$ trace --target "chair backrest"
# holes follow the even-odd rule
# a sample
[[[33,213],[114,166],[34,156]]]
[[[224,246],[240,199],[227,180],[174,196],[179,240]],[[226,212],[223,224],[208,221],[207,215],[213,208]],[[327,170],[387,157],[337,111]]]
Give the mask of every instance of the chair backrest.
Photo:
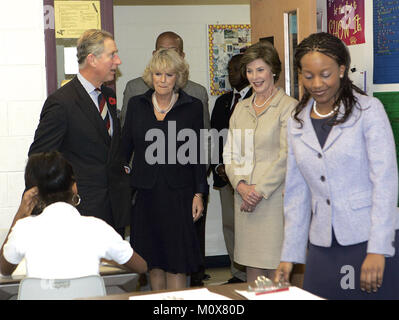
[[[18,300],[68,300],[78,298],[105,296],[106,292],[103,279],[98,275],[88,276],[79,278],[65,279],[50,279],[28,278],[24,278],[20,283],[18,294]]]

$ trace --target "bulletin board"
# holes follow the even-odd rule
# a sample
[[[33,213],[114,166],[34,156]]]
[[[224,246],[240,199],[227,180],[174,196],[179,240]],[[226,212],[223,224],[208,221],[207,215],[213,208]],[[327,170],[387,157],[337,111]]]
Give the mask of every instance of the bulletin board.
[[[373,2],[373,21],[374,50],[374,68],[373,72],[375,84],[399,83],[399,25],[398,23],[399,9],[398,1],[379,0]]]
[[[391,125],[395,141],[398,165],[399,165],[399,111],[398,107],[399,103],[399,92],[374,92],[374,96],[378,98],[383,104]]]
[[[223,94],[231,90],[228,80],[228,75],[227,66],[231,57],[241,52],[241,50],[251,45],[251,26],[248,24],[225,24],[223,25],[208,25],[209,64],[210,84],[210,93],[215,96]]]

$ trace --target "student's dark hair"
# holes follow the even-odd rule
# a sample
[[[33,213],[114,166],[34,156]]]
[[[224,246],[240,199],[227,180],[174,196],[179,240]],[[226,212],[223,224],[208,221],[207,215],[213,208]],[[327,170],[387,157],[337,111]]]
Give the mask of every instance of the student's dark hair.
[[[345,122],[351,114],[353,109],[357,103],[357,99],[352,91],[354,91],[366,96],[366,93],[353,84],[348,75],[350,67],[351,60],[348,48],[346,46],[340,39],[328,33],[323,32],[312,34],[306,38],[297,46],[295,54],[295,63],[299,71],[302,71],[301,60],[307,53],[314,52],[319,52],[331,58],[340,66],[344,65],[345,67],[344,75],[340,80],[340,86],[337,93],[334,105],[338,106],[343,103],[345,110],[343,115],[334,118],[330,125],[336,125]],[[311,96],[309,92],[304,87],[304,93],[300,101],[294,110],[294,119],[302,125],[302,121],[298,116],[300,113],[306,106]]]
[[[71,203],[73,195],[72,186],[75,181],[72,167],[66,159],[57,151],[50,151],[31,155],[28,160],[25,171],[25,184],[27,189],[37,185],[38,188],[39,198],[44,204],[46,206],[59,201]]]

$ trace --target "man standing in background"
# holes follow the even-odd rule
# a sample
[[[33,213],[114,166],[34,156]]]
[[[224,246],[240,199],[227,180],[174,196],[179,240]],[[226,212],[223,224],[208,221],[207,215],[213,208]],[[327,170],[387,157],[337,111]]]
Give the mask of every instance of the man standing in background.
[[[221,202],[223,233],[227,250],[230,258],[232,278],[227,283],[246,282],[245,268],[234,263],[234,190],[230,183],[226,174],[223,162],[223,137],[219,134],[219,164],[211,164],[214,182],[213,187],[219,190]],[[228,70],[229,82],[233,90],[218,97],[212,112],[211,123],[211,128],[220,131],[229,128],[229,121],[236,105],[240,101],[251,96],[252,90],[246,78],[242,75],[240,61],[243,54],[237,54],[231,58],[228,64]],[[227,130],[226,133],[225,137],[227,140]]]
[[[121,111],[121,124],[124,125],[125,118],[129,99],[134,96],[144,94],[149,88],[143,80],[142,77],[138,77],[127,82],[124,92],[123,103]],[[200,100],[203,104],[204,126],[205,130],[210,128],[210,117],[208,105],[208,97],[207,90],[201,85],[190,80],[188,80],[187,85],[182,89],[188,94]],[[171,49],[176,50],[184,59],[185,55],[183,49],[183,39],[174,32],[168,31],[162,33],[157,37],[154,52],[162,48]]]
[[[116,100],[114,91],[103,84],[114,80],[116,71],[121,62],[115,42],[111,34],[102,30],[91,29],[84,32],[77,44],[77,55],[79,67],[79,73],[69,82],[48,97],[41,112],[39,124],[29,151],[29,155],[36,153],[57,150],[72,164],[80,198],[77,208],[82,215],[99,217],[112,226],[123,236],[125,227],[130,224],[131,191],[128,176],[125,171],[123,158],[120,151],[120,124],[116,111]]]
[[[124,125],[125,118],[129,101],[131,97],[143,94],[150,89],[141,77],[138,77],[127,82],[124,92],[123,105],[121,111],[121,124]],[[203,107],[204,129],[210,129],[210,118],[208,106],[208,97],[207,90],[201,85],[192,81],[188,80],[187,85],[182,89],[189,95],[201,100]],[[154,52],[162,48],[176,50],[184,59],[185,55],[183,49],[183,39],[178,34],[168,31],[160,34],[156,40]],[[208,201],[207,197],[204,197],[204,207],[203,216],[195,224],[203,258],[205,258],[205,228],[207,207]],[[191,286],[198,286],[203,285],[202,280],[206,277],[204,272],[206,267],[204,265],[200,272],[191,275]],[[208,145],[208,152],[210,152],[210,145]],[[210,153],[207,158],[210,159]],[[208,163],[207,169],[208,171],[209,164]]]

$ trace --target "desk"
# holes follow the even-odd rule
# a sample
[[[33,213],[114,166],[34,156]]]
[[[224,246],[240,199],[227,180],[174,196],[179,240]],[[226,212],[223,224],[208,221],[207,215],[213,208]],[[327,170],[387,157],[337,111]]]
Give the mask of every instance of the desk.
[[[89,300],[127,300],[131,297],[136,296],[137,299],[132,300],[171,300],[188,300],[199,302],[205,300],[212,301],[221,300],[225,297],[234,300],[300,300],[323,300],[323,299],[300,288],[292,286],[287,290],[282,290],[278,292],[256,294],[247,291],[249,283],[234,283],[236,284],[218,285],[211,285],[201,288],[188,288],[177,290],[162,290],[150,292],[133,292],[107,296],[103,297],[90,298]],[[145,299],[145,295],[149,295],[148,299]],[[237,289],[241,293],[236,293]]]
[[[106,289],[107,295],[120,294],[137,290],[137,285],[139,277],[137,273],[130,272],[115,266],[105,264],[100,265],[100,274],[103,278]],[[15,271],[11,277],[0,276],[0,300],[14,300],[17,298],[19,286],[20,281],[25,277],[25,273],[15,273]]]
[[[234,283],[236,284],[216,285],[211,285],[204,287],[214,293],[222,295],[234,300],[246,300],[244,297],[235,292],[235,290],[244,290],[248,289],[248,283]],[[128,300],[131,296],[152,294],[156,293],[171,292],[196,289],[194,288],[184,288],[186,289],[174,290],[161,290],[157,291],[135,292],[130,292],[121,294],[109,295],[102,297],[90,298],[87,300]]]

